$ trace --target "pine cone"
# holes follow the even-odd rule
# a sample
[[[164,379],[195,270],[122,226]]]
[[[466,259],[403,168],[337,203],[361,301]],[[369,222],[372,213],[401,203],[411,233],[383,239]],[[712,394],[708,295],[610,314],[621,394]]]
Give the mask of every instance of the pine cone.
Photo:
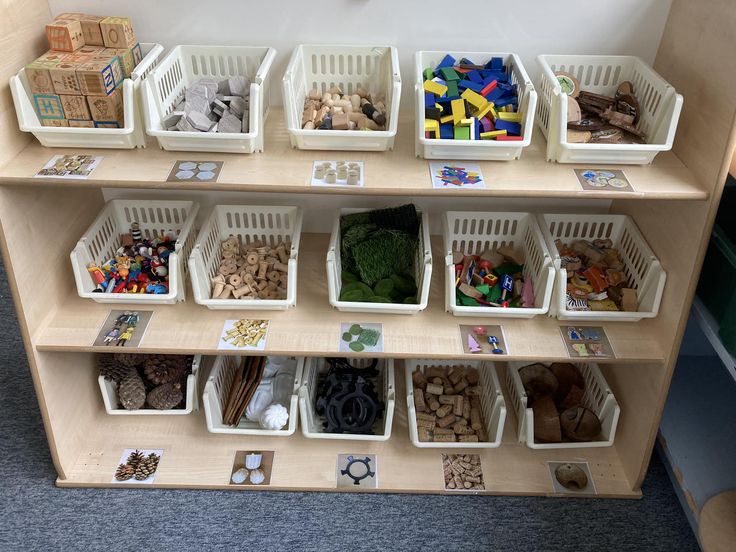
[[[146,356],[141,354],[125,353],[113,353],[113,359],[122,365],[127,366],[132,368],[136,368],[140,365],[145,361]]]
[[[141,481],[146,479],[155,473],[158,465],[158,460],[153,460],[149,456],[141,462],[138,466],[135,471],[135,479]]]
[[[185,375],[191,372],[191,357],[179,355],[149,355],[145,362],[144,373],[147,379],[158,385],[182,381]]]
[[[160,457],[154,453],[150,453],[147,457],[147,460],[153,464],[154,470],[155,471],[160,461]]]
[[[126,409],[131,410],[136,410],[144,407],[146,396],[145,387],[142,379],[135,370],[124,379],[120,383],[118,387],[118,396],[120,404]]]
[[[129,464],[120,464],[117,469],[114,476],[116,480],[121,481],[125,481],[131,479],[135,474],[135,469]]]
[[[115,360],[114,355],[106,354],[97,355],[97,365],[99,369],[99,372],[106,380],[118,383],[128,375],[133,370],[130,366],[122,364]]]
[[[152,390],[148,395],[146,400],[152,408],[160,410],[170,410],[177,406],[183,399],[183,395],[180,383],[168,383],[159,386]]]
[[[134,471],[142,461],[146,458],[144,454],[140,450],[136,450],[130,454],[126,462]]]

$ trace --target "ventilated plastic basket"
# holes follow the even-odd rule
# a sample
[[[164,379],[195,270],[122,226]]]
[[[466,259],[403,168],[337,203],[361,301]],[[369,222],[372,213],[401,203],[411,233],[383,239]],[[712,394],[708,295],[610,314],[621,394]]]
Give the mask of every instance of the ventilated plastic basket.
[[[187,265],[186,261],[195,239],[193,225],[198,209],[198,204],[191,201],[181,201],[138,199],[132,200],[116,199],[108,202],[100,214],[80,239],[71,254],[71,260],[79,296],[103,303],[136,304],[172,304],[185,299]],[[165,294],[139,294],[94,292],[96,287],[86,267],[93,262],[100,266],[113,257],[115,252],[120,246],[120,235],[129,233],[131,222],[138,222],[144,238],[153,238],[173,231],[177,236],[177,243],[169,258],[169,292]]]
[[[421,448],[497,448],[501,444],[506,415],[506,407],[496,370],[492,362],[482,361],[460,361],[416,360],[405,360],[405,378],[407,394],[408,420],[410,438],[414,446]],[[428,442],[419,440],[417,425],[417,415],[414,400],[412,373],[418,369],[423,373],[427,368],[434,366],[443,366],[450,367],[459,366],[477,368],[480,374],[480,381],[481,393],[480,398],[484,428],[489,437],[489,442]]]
[[[192,367],[192,373],[187,377],[186,386],[185,408],[181,409],[161,410],[150,408],[146,408],[134,410],[127,410],[120,405],[118,399],[117,388],[118,384],[114,382],[106,380],[103,376],[98,376],[98,382],[107,414],[114,415],[185,415],[190,413],[199,409],[199,395],[201,371],[201,355],[196,355],[193,360]]]
[[[263,151],[265,120],[270,108],[269,89],[269,71],[276,53],[275,49],[264,47],[230,46],[177,46],[169,52],[145,81],[144,111],[148,135],[156,137],[162,149],[173,151],[248,153]],[[183,98],[187,88],[202,78],[226,79],[235,76],[245,76],[250,78],[249,115],[249,133],[214,133],[169,131],[164,128],[163,119],[172,112]]]
[[[339,211],[333,226],[329,248],[327,254],[327,273],[329,300],[331,305],[340,311],[391,314],[415,314],[427,308],[432,267],[431,244],[429,234],[429,222],[426,213],[420,213],[421,221],[417,253],[413,268],[413,272],[418,290],[418,304],[404,304],[339,301],[342,285],[341,275],[342,271],[340,247],[340,215],[368,211],[372,209],[362,209],[344,208]]]
[[[598,417],[602,425],[601,434],[602,440],[586,442],[569,442],[553,443],[535,442],[534,435],[534,422],[533,409],[528,404],[528,399],[519,374],[519,368],[529,364],[522,362],[508,363],[506,375],[506,382],[510,400],[516,414],[518,427],[518,442],[525,442],[529,448],[538,449],[567,449],[597,447],[608,447],[613,445],[615,435],[620,413],[620,408],[613,394],[596,364],[575,364],[585,382],[585,386],[582,405],[594,412]]]
[[[199,233],[188,261],[195,301],[212,309],[249,310],[281,310],[296,306],[297,281],[297,260],[302,222],[302,213],[300,207],[235,205],[217,205],[213,209]],[[275,246],[284,241],[291,242],[290,256],[288,266],[287,298],[283,300],[267,300],[217,299],[211,298],[211,279],[217,274],[221,259],[221,244],[231,235],[237,236],[241,244],[245,245],[255,242]]]
[[[278,430],[263,429],[258,422],[252,422],[243,417],[236,427],[228,426],[223,423],[223,413],[226,401],[232,385],[236,370],[240,364],[242,357],[236,356],[217,356],[204,388],[202,400],[204,407],[208,432],[242,435],[265,436],[289,436],[295,433],[297,426],[298,391],[301,385],[304,366],[304,358],[299,356],[295,375],[293,391],[287,406],[289,414],[288,424],[285,428]]]
[[[362,434],[353,434],[325,433],[324,428],[324,419],[317,415],[315,407],[320,375],[327,373],[329,365],[324,358],[316,357],[311,357],[306,360],[303,374],[302,385],[299,391],[299,404],[302,432],[305,437],[319,439],[374,441],[385,441],[390,438],[391,434],[395,403],[394,361],[390,359],[379,359],[377,366],[379,373],[376,384],[376,389],[384,403],[384,409],[382,417],[377,420],[373,428],[374,434],[370,435]],[[361,359],[348,359],[352,365],[360,368],[369,366],[372,360],[363,358]]]
[[[539,81],[540,98],[537,107],[537,121],[547,140],[547,160],[566,163],[650,164],[658,152],[670,150],[674,140],[683,100],[682,96],[656,72],[640,58],[632,56],[566,55],[542,55],[537,57],[541,70]],[[624,81],[633,82],[635,94],[640,104],[641,117],[637,127],[646,134],[647,144],[567,143],[567,95],[562,92],[554,73],[560,71],[574,75],[579,81],[582,90],[614,97],[618,85]]]
[[[563,320],[612,322],[613,321],[636,321],[657,316],[667,275],[661,265],[632,219],[626,215],[596,214],[539,214],[539,222],[543,232],[557,272],[557,280],[549,314]],[[558,239],[565,245],[581,239],[590,241],[600,238],[609,238],[613,243],[613,247],[618,249],[630,287],[636,290],[639,308],[638,312],[577,311],[569,309],[566,301],[567,277],[566,270],[562,269],[560,259],[554,242]]]
[[[542,233],[534,215],[530,213],[498,212],[461,212],[452,211],[444,213],[443,226],[445,251],[446,289],[446,310],[457,316],[487,316],[525,318],[530,318],[540,314],[546,314],[549,309],[553,288],[555,271]],[[535,298],[534,308],[507,308],[484,306],[461,306],[456,304],[455,267],[453,260],[453,250],[475,255],[503,246],[519,248],[523,251],[525,259],[523,273],[525,278],[532,282]]]
[[[145,54],[142,60],[134,69],[130,78],[123,81],[124,128],[54,127],[42,126],[32,104],[32,95],[24,69],[10,79],[10,87],[14,102],[20,130],[32,133],[44,147],[114,148],[119,149],[131,149],[137,147],[145,147],[145,134],[142,116],[141,93],[141,84],[145,75],[155,67],[163,48],[160,44],[150,43],[141,43],[141,50]]]
[[[292,147],[313,150],[343,150],[382,151],[392,149],[397,129],[401,87],[401,82],[397,48],[386,46],[348,45],[311,45],[301,44],[294,49],[282,82],[285,117]],[[303,130],[301,124],[305,98],[312,89],[318,89],[322,94],[335,85],[340,87],[344,93],[351,94],[361,86],[375,98],[379,94],[385,95],[387,125],[384,131],[330,130]]]
[[[421,51],[418,51],[415,55],[416,156],[428,159],[479,160],[510,160],[519,158],[524,148],[531,143],[534,115],[537,102],[537,93],[519,57],[512,53],[422,51]],[[478,64],[485,64],[493,57],[502,57],[511,74],[511,84],[518,84],[519,110],[522,114],[522,141],[512,142],[489,140],[426,139],[424,130],[425,114],[423,80],[423,72],[426,67],[435,68],[448,53],[456,59],[467,58]]]

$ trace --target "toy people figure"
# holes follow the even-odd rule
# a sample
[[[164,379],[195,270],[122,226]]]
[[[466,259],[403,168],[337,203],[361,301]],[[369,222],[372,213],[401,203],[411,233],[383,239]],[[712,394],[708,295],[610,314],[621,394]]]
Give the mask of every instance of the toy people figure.
[[[128,326],[122,334],[118,338],[117,346],[124,346],[132,337],[135,330],[135,326]]]
[[[128,311],[124,311],[123,313],[116,318],[116,321],[115,326],[119,327],[120,325],[125,324],[126,324],[128,319],[132,312]]]
[[[117,340],[119,338],[120,334],[120,329],[117,327],[115,327],[109,331],[105,336],[103,340],[104,344],[109,344],[113,341]]]
[[[104,283],[106,282],[106,278],[104,273],[100,267],[96,263],[92,262],[87,265],[87,269],[94,282],[96,286],[96,290],[100,290],[100,291],[105,289]]]
[[[133,328],[136,327],[139,321],[139,316],[138,312],[132,312],[131,314],[130,312],[126,322],[128,326]]]
[[[116,268],[120,278],[125,279],[128,277],[130,266],[130,258],[126,256],[120,256],[116,258]]]

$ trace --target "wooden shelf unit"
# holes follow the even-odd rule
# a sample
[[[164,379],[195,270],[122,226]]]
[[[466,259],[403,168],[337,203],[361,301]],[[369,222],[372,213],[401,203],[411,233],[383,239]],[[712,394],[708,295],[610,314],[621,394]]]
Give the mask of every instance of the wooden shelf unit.
[[[515,419],[510,407],[502,446],[482,453],[488,494],[548,495],[553,492],[546,465],[549,460],[582,460],[590,462],[599,496],[638,497],[651,452],[734,143],[736,68],[723,41],[736,22],[736,9],[724,0],[707,0],[708,8],[683,0],[674,0],[654,67],[686,98],[674,151],[660,154],[650,167],[623,167],[636,192],[628,193],[580,192],[570,166],[544,162],[544,139],[536,128],[534,142],[517,162],[481,163],[489,188],[461,193],[429,188],[428,162],[413,157],[413,130],[407,117],[401,125],[395,152],[339,155],[366,161],[366,188],[343,190],[308,188],[311,161],[326,154],[290,150],[279,109],[272,110],[266,129],[266,153],[249,156],[163,152],[152,143],[146,150],[88,150],[106,157],[90,180],[70,182],[31,178],[58,150],[46,149],[16,130],[9,90],[4,84],[0,106],[0,241],[59,486],[108,486],[121,451],[129,446],[166,449],[154,487],[226,488],[234,451],[263,448],[276,451],[272,489],[335,490],[335,454],[349,452],[379,455],[379,492],[441,492],[440,451],[414,448],[408,439],[401,361],[397,362],[397,409],[391,440],[381,443],[310,441],[298,434],[288,438],[252,438],[208,434],[202,412],[180,417],[106,417],[97,385],[91,343],[109,307],[78,298],[69,264],[69,252],[110,195],[199,194],[228,191],[245,201],[267,193],[306,203],[317,193],[321,201],[374,201],[394,195],[392,202],[411,198],[434,203],[435,214],[463,203],[461,197],[478,198],[475,209],[493,208],[492,198],[508,198],[531,210],[543,210],[550,200],[564,200],[571,210],[602,209],[632,216],[669,274],[658,318],[631,324],[605,324],[618,357],[600,365],[622,409],[614,446],[566,451],[534,451],[517,442]],[[333,311],[327,302],[324,266],[327,237],[323,234],[305,235],[300,256],[298,304],[295,310],[257,314],[273,321],[267,352],[336,355],[337,322],[382,320],[386,331],[386,355],[398,358],[461,358],[457,324],[497,319],[454,318],[444,312],[444,274],[436,236],[431,300],[427,310],[415,316],[369,316]],[[225,318],[257,316],[253,311],[212,311],[194,304],[190,296],[185,304],[157,307],[141,351],[215,354],[217,337]],[[556,320],[540,316],[531,320],[502,320],[514,360],[560,360],[565,357]],[[38,52],[40,41],[31,42],[49,16],[47,0],[27,0],[17,26],[8,36],[10,47],[0,63],[1,83]],[[166,177],[176,159],[225,159],[225,169],[217,184],[167,183]],[[699,40],[697,48],[685,47],[680,37],[694,26],[713,29]],[[708,64],[708,79],[698,72],[709,59],[719,59],[719,65]],[[408,116],[413,106],[405,104],[402,115]]]

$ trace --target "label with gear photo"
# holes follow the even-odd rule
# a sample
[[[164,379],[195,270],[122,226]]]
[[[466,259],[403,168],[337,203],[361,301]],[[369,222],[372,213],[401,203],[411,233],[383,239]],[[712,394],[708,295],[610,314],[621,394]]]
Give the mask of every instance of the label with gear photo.
[[[378,487],[378,468],[376,455],[354,454],[339,454],[337,460],[336,477],[337,487],[354,489],[369,488],[374,489]]]
[[[163,455],[163,449],[125,449],[121,456],[112,478],[111,483],[118,484],[153,484],[159,464]]]

